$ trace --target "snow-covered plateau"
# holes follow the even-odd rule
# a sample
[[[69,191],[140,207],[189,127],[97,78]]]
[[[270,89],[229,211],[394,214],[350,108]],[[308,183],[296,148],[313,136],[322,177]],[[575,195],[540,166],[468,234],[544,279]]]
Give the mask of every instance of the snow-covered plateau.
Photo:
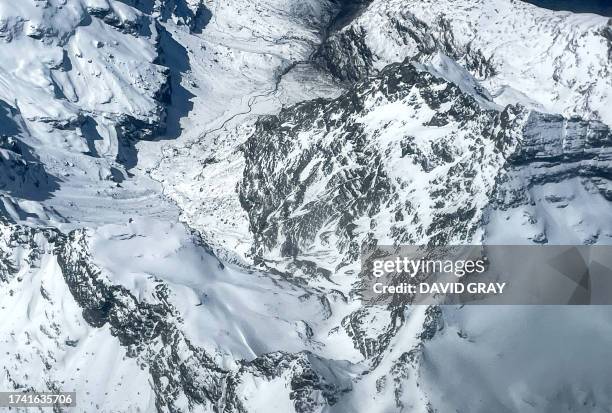
[[[80,412],[371,413],[612,412],[612,308],[607,306],[439,306],[377,305],[362,303],[359,292],[360,252],[363,246],[411,244],[599,244],[612,245],[612,22],[604,16],[547,10],[516,0],[0,0],[0,391],[75,391],[78,407],[55,410]]]

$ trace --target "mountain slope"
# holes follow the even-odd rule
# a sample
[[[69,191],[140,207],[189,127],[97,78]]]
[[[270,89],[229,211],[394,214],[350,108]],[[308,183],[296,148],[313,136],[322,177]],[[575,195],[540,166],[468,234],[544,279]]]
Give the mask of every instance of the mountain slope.
[[[402,61],[408,57],[418,60],[439,50],[463,65],[495,96],[495,101],[503,105],[519,103],[535,109],[570,116],[576,115],[589,119],[598,119],[612,126],[612,116],[607,108],[611,103],[612,27],[609,19],[595,15],[553,12],[519,1],[490,1],[480,0],[475,2],[375,0],[349,25],[329,38],[322,49],[321,58],[333,73],[342,79],[355,80],[376,72],[390,63]]]
[[[6,321],[0,329],[1,389],[77,391],[78,409],[87,412],[444,412],[449,411],[610,412],[612,385],[605,362],[612,336],[608,307],[569,308],[390,306],[365,305],[358,296],[361,246],[411,243],[609,244],[611,239],[610,102],[611,37],[609,22],[597,16],[555,13],[510,0],[474,1],[183,0],[28,0],[0,4],[0,51],[11,58],[0,62],[0,315]]]

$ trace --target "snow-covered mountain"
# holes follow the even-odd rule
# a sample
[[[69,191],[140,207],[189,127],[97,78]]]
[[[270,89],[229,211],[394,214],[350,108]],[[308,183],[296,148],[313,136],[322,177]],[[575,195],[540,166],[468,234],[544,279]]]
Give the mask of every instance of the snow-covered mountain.
[[[608,108],[612,100],[612,77],[610,66],[612,27],[608,18],[590,14],[577,14],[540,9],[522,1],[500,1],[480,0],[469,2],[449,0],[375,0],[351,24],[329,37],[323,46],[322,58],[331,71],[341,78],[355,80],[376,72],[390,63],[408,58],[420,60],[438,51],[442,51],[459,63],[480,81],[483,87],[489,90],[498,104],[520,103],[527,107],[568,116],[578,115],[587,119],[598,119],[612,125],[612,115]]]
[[[213,0],[0,0],[0,316],[1,390],[77,391],[77,412],[612,412],[609,350],[612,346],[611,310],[606,307],[413,307],[364,305],[357,294],[360,251],[365,244],[610,244],[612,240],[612,100],[612,22],[601,16],[547,11],[516,0],[463,1]]]

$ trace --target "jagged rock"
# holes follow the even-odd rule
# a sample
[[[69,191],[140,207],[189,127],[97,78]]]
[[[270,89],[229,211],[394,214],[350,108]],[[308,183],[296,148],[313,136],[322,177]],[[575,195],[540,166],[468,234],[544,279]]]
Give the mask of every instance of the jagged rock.
[[[246,164],[240,190],[241,202],[251,218],[251,228],[256,237],[254,249],[258,256],[300,258],[308,251],[334,249],[343,253],[342,260],[326,263],[332,272],[357,260],[362,242],[377,242],[417,243],[426,240],[440,244],[473,238],[480,221],[479,209],[487,204],[496,176],[504,166],[506,158],[517,144],[522,120],[528,114],[520,107],[509,107],[502,111],[483,109],[474,97],[448,82],[408,62],[388,66],[379,76],[360,83],[338,99],[309,101],[285,110],[278,115],[261,119],[244,146]],[[423,187],[420,175],[428,184]]]
[[[503,1],[493,5],[487,0],[457,3],[453,0],[375,0],[347,26],[330,36],[321,49],[320,57],[332,73],[342,79],[356,81],[377,73],[389,64],[407,59],[421,60],[435,52],[442,52],[456,60],[489,89],[499,104],[520,103],[530,108],[563,114],[566,118],[577,115],[588,120],[594,119],[612,125],[612,118],[608,109],[612,96],[609,25],[607,17],[591,15],[584,19],[572,13],[552,13],[521,1]]]

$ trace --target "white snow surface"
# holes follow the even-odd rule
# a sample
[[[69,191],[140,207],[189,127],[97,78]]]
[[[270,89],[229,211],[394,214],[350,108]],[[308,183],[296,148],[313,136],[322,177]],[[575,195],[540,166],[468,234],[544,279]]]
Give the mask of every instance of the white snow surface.
[[[612,55],[610,51],[610,18],[591,14],[577,14],[563,11],[555,12],[537,7],[526,2],[514,0],[482,0],[466,1],[444,0],[375,0],[355,21],[342,30],[365,31],[365,44],[373,54],[374,67],[381,69],[388,64],[417,56],[420,45],[410,36],[398,34],[400,26],[412,27],[408,19],[413,16],[430,27],[430,35],[441,41],[450,39],[453,48],[461,56],[469,46],[473,51],[480,51],[485,58],[491,62],[496,73],[480,80],[495,98],[495,102],[501,105],[520,103],[530,107],[568,116],[577,115],[601,120],[612,126],[612,111],[608,110],[612,102]],[[447,21],[449,32],[441,25]]]
[[[168,285],[173,293],[170,301],[184,319],[185,330],[192,342],[218,355],[223,366],[239,359],[250,360],[263,354],[281,350],[291,352],[310,350],[326,357],[358,361],[362,358],[348,347],[339,350],[337,341],[331,346],[325,346],[329,340],[328,333],[338,321],[330,317],[315,291],[307,287],[301,287],[276,276],[223,264],[202,246],[194,245],[194,240],[183,225],[144,219],[125,225],[111,225],[102,227],[92,235],[91,248],[94,262],[113,285],[123,285],[140,301],[154,302],[153,291],[157,283]],[[317,333],[309,337],[304,332],[305,324]],[[342,306],[341,301],[333,307]]]
[[[334,6],[327,0],[188,0],[194,10],[202,2],[213,16],[201,33],[193,32],[176,16],[160,24],[181,48],[169,51],[169,70],[158,62],[159,27],[127,0],[0,0],[0,135],[13,135],[29,149],[22,158],[0,146],[0,159],[41,165],[19,191],[0,186],[0,214],[37,230],[50,225],[66,231],[85,227],[92,260],[107,282],[127,288],[139,301],[155,303],[154,287],[166,284],[180,319],[176,326],[194,343],[209,352],[220,367],[230,370],[273,351],[310,352],[339,370],[352,381],[352,390],[342,394],[336,403],[316,411],[337,412],[441,411],[612,412],[609,353],[612,331],[610,308],[444,308],[445,328],[426,344],[419,339],[425,317],[425,307],[404,309],[405,321],[392,335],[378,362],[372,362],[376,340],[391,328],[388,310],[370,307],[359,326],[345,321],[361,310],[360,302],[349,294],[353,278],[302,284],[248,267],[253,237],[236,191],[245,166],[239,147],[250,134],[256,117],[311,98],[338,96],[344,87],[306,61],[321,41]],[[423,68],[454,83],[493,111],[516,101],[537,110],[599,119],[612,126],[612,75],[609,43],[601,33],[611,24],[604,17],[549,11],[512,0],[376,0],[350,25],[363,28],[378,69],[416,54],[416,46],[399,40],[388,21],[408,11],[434,28],[441,14],[448,20],[457,45],[477,48],[493,63],[497,74],[483,79],[446,56],[440,53],[421,63]],[[88,324],[66,283],[51,245],[39,234],[36,239],[43,251],[39,259],[31,255],[31,246],[0,222],[0,260],[9,251],[10,261],[18,264],[18,275],[0,282],[0,331],[1,389],[50,389],[50,383],[79,395],[79,412],[156,412],[157,408],[149,371],[123,347],[107,325],[98,329]],[[610,204],[575,181],[532,189],[536,200],[567,191],[569,207],[561,209],[541,202],[530,214],[547,216],[549,240],[553,243],[605,242],[612,234],[606,223]],[[238,388],[248,412],[291,412],[297,409],[289,394],[292,376],[287,373],[272,379],[246,375]],[[486,232],[492,243],[526,243],[542,231],[521,208],[492,214]],[[362,120],[372,128],[389,121],[392,125],[376,144],[390,144],[398,133],[422,133],[416,118],[408,114],[405,106],[374,103]],[[117,160],[121,145],[117,125],[128,118],[149,126],[168,122],[168,129],[152,140],[136,143],[137,163],[130,168]],[[415,198],[432,177],[418,174],[391,158],[389,167],[399,180],[409,176],[417,191],[403,196]],[[95,10],[111,10],[122,23],[145,22],[137,34],[113,27],[91,13]],[[171,82],[174,101],[166,113],[155,95]],[[484,165],[479,184],[488,192],[499,165]],[[415,348],[421,351],[417,364],[405,362],[402,356]],[[469,136],[453,142],[456,150],[466,155]],[[427,199],[422,197],[418,214],[427,219]],[[8,186],[7,173],[0,163],[0,184]],[[487,201],[482,193],[474,202],[483,209]],[[195,227],[211,249],[189,231]],[[423,139],[444,139],[428,130]],[[188,64],[173,68],[179,57]],[[49,178],[47,186],[31,184]],[[113,177],[117,172],[125,178],[117,182]],[[304,135],[305,146],[314,138]]]

